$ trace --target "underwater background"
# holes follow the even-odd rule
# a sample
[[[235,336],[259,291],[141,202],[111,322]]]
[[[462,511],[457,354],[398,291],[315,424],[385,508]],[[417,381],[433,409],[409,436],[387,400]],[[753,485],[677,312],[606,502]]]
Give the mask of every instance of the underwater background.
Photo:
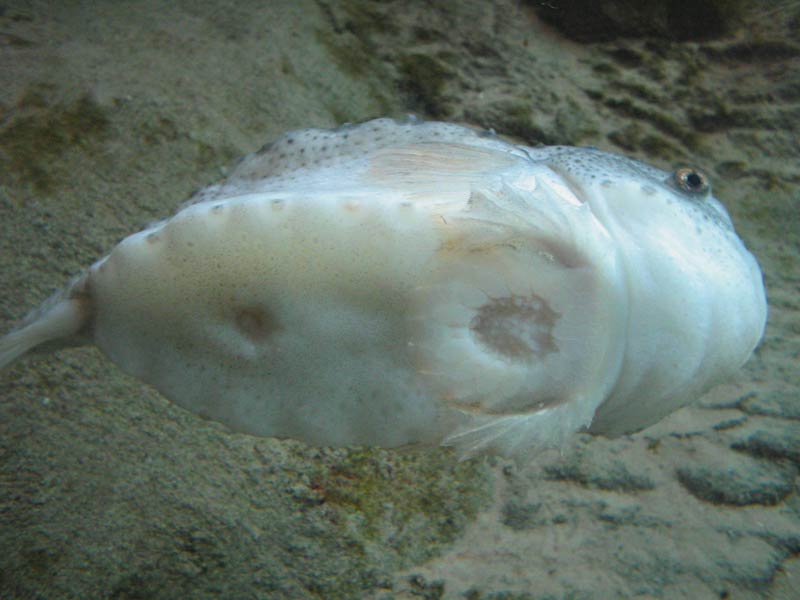
[[[618,1],[226,0],[36,1],[0,2],[0,331],[8,327],[126,235],[173,212],[194,190],[222,178],[236,160],[288,130],[408,114],[487,127],[524,144],[594,145],[668,168],[687,163],[706,170],[745,242],[761,262],[771,307],[765,341],[738,375],[688,407],[639,434],[612,440],[580,434],[562,454],[545,454],[528,464],[482,458],[459,463],[448,449],[402,452],[373,449],[318,449],[300,443],[238,435],[168,403],[155,391],[119,371],[94,348],[71,349],[21,363],[0,376],[0,599],[117,598],[313,598],[514,600],[620,598],[800,598],[800,60],[800,1]]]

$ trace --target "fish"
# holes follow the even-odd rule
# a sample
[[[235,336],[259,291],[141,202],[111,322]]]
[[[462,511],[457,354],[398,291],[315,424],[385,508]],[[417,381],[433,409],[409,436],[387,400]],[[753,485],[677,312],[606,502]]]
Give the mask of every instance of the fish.
[[[713,196],[707,175],[690,165],[668,172],[624,156],[589,147],[519,145],[486,131],[459,124],[383,118],[334,128],[292,131],[238,162],[227,178],[194,194],[174,215],[127,237],[0,339],[0,370],[30,351],[93,343],[121,369],[156,388],[163,396],[185,409],[250,435],[294,439],[318,446],[455,447],[460,459],[486,453],[518,458],[567,444],[577,431],[615,437],[649,427],[729,377],[746,362],[764,334],[768,305],[760,267],[735,231],[725,207]]]

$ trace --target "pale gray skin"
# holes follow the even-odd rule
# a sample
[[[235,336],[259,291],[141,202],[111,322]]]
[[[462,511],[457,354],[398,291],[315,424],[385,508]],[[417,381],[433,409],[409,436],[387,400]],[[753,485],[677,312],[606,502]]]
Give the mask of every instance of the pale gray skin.
[[[293,131],[241,162],[227,180],[199,192],[178,214],[126,239],[0,342],[0,368],[37,345],[59,339],[94,341],[117,365],[148,382],[181,406],[251,434],[295,438],[315,444],[401,446],[443,443],[458,446],[462,457],[487,450],[517,457],[540,447],[560,445],[579,428],[614,435],[647,427],[705,391],[744,363],[763,334],[767,307],[760,270],[700,172],[690,169],[671,174],[621,156],[586,148],[514,146],[492,135],[456,125],[382,119],[338,129]]]

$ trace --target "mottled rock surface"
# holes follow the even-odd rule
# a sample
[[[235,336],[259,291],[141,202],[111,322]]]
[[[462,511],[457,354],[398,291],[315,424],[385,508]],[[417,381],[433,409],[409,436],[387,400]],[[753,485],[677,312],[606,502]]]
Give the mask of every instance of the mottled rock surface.
[[[572,447],[522,466],[482,459],[458,464],[446,449],[407,453],[357,449],[335,451],[236,435],[173,406],[153,391],[120,373],[94,349],[74,349],[19,364],[0,378],[0,598],[439,598],[472,600],[590,598],[792,598],[800,595],[800,503],[797,485],[800,466],[800,243],[800,44],[800,8],[793,2],[644,2],[594,3],[606,21],[578,14],[544,15],[567,2],[290,1],[71,3],[35,0],[0,5],[0,321],[4,329],[125,235],[173,211],[192,191],[221,177],[237,158],[289,129],[406,114],[469,122],[530,143],[593,145],[642,158],[663,167],[689,162],[707,170],[745,240],[762,262],[770,300],[770,321],[764,343],[741,373],[697,402],[644,432],[615,441],[578,435]],[[677,6],[711,15],[687,24]]]

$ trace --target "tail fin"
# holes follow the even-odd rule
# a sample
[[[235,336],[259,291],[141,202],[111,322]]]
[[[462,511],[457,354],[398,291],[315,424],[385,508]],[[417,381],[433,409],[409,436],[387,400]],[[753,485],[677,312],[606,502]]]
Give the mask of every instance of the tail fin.
[[[91,316],[91,302],[87,290],[88,277],[84,275],[74,281],[64,290],[48,300],[44,304],[25,319],[20,327],[0,338],[0,370],[6,368],[23,355],[36,347],[49,342],[76,342],[70,339],[85,330]]]

